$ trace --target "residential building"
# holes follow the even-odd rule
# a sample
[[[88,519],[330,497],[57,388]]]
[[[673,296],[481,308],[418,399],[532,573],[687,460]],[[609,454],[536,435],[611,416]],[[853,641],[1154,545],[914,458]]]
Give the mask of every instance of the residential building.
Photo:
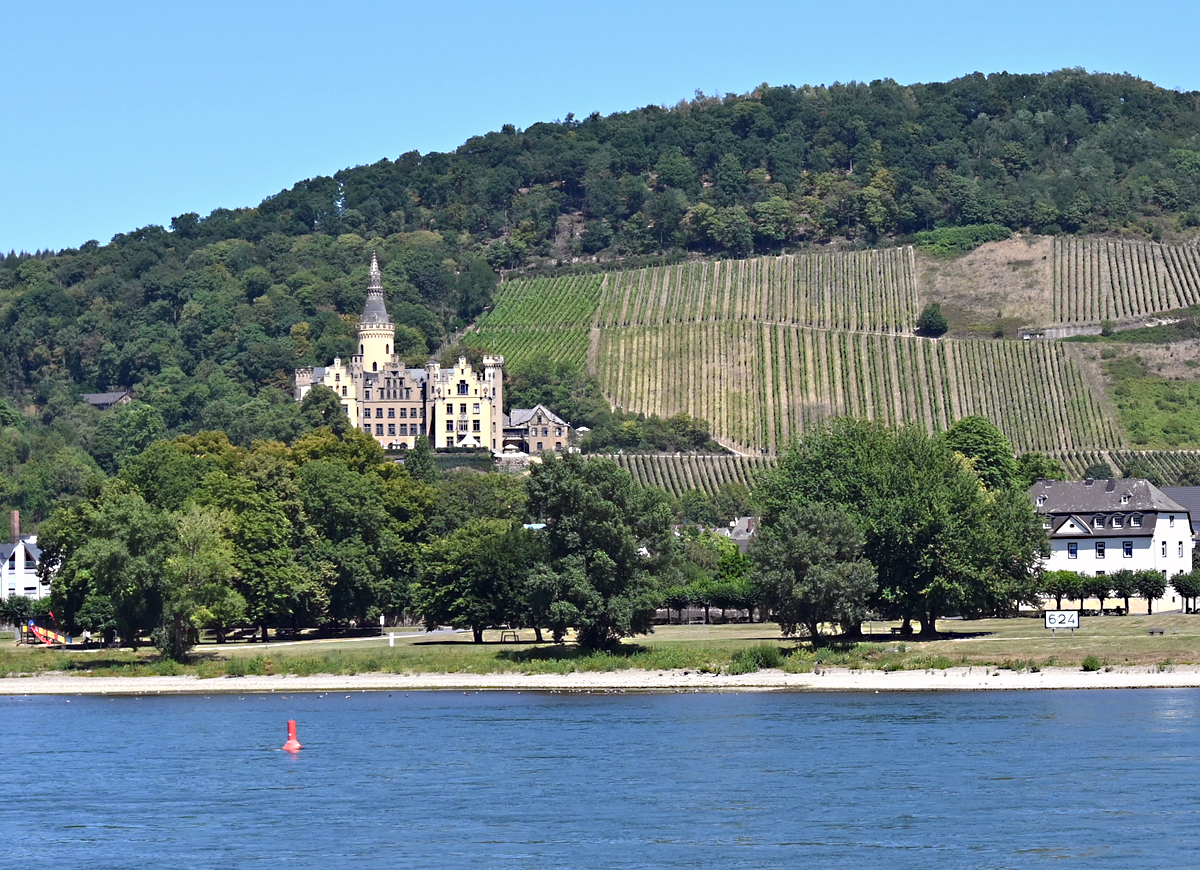
[[[1045,563],[1046,570],[1069,570],[1089,576],[1109,574],[1122,569],[1159,571],[1169,583],[1171,576],[1191,570],[1193,545],[1192,524],[1188,509],[1166,495],[1162,490],[1143,479],[1122,479],[1067,481],[1039,479],[1030,489],[1030,496],[1050,537],[1050,554]],[[1165,607],[1180,601],[1173,589],[1169,588],[1161,604]]]
[[[573,440],[573,431],[571,425],[540,403],[531,409],[513,409],[510,414],[504,416],[504,445],[514,447],[523,452],[531,455],[546,452],[564,453],[569,450]]]
[[[10,518],[11,543],[0,544],[0,600],[20,596],[32,599],[40,599],[49,595],[49,586],[41,584],[37,572],[41,559],[41,550],[37,547],[37,535],[21,535],[20,530],[20,516],[18,511],[13,511]]]

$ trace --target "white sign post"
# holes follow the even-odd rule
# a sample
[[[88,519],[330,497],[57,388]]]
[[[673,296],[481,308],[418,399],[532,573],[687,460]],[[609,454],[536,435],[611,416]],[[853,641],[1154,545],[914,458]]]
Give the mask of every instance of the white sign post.
[[[1075,629],[1080,627],[1080,619],[1078,610],[1046,610],[1045,615],[1045,628],[1050,629],[1053,637],[1057,629],[1070,629],[1073,635]]]

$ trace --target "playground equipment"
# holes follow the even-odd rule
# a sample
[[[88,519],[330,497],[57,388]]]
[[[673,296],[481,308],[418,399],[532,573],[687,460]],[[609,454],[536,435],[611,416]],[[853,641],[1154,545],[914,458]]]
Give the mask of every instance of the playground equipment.
[[[72,641],[70,637],[36,625],[33,620],[29,620],[27,624],[28,633],[32,638],[37,640],[48,646],[63,645],[70,644]]]

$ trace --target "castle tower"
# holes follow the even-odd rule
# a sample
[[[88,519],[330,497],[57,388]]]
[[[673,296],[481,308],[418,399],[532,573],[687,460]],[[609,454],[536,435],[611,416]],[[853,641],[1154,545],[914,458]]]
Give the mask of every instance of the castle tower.
[[[366,303],[357,330],[360,354],[364,372],[380,371],[390,360],[394,349],[394,326],[386,309],[382,284],[381,272],[374,252],[370,268]]]

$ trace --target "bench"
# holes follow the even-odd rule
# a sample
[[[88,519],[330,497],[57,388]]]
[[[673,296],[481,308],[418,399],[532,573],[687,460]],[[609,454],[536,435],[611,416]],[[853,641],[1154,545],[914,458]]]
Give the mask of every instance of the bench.
[[[1164,628],[1148,628],[1148,634],[1152,636],[1155,635],[1164,635]]]
[[[903,627],[891,627],[890,630],[891,635],[896,636],[900,636],[903,632]]]
[[[519,633],[517,631],[507,630],[501,632],[500,643],[519,643],[520,641]]]

